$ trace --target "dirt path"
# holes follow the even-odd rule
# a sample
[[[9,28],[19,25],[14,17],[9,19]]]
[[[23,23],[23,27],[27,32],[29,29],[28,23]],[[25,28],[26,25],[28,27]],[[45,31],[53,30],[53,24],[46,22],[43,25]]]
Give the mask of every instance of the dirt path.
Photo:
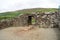
[[[37,28],[29,30],[26,30],[26,28],[18,27],[12,27],[8,28],[5,29],[1,30],[0,31],[0,40],[60,40],[60,30],[59,32],[58,28]],[[24,29],[24,30],[23,31],[23,29]]]

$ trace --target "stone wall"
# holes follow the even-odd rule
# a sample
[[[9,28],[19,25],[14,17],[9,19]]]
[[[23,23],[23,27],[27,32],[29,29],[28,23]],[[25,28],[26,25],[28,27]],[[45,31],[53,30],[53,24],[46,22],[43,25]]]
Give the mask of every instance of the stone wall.
[[[58,12],[58,18],[57,16],[58,19],[58,24],[60,29],[60,9]]]
[[[51,12],[48,12],[44,13],[38,13],[26,14],[20,15],[12,19],[8,20],[4,19],[6,20],[1,20],[0,23],[0,29],[3,28],[12,26],[16,27],[15,26],[17,27],[18,26],[29,26],[28,20],[29,18],[28,17],[30,16],[34,18],[36,22],[34,22],[36,23],[31,25],[33,25],[41,27],[49,28],[58,27],[58,12],[50,13]]]
[[[38,21],[40,23],[40,27],[48,27],[49,28],[57,27],[58,24],[57,24],[58,23],[58,19],[57,19],[58,16],[57,16],[57,13],[45,13],[45,14],[43,14],[43,16],[40,16],[40,18],[38,18]],[[40,20],[39,20],[40,19]]]

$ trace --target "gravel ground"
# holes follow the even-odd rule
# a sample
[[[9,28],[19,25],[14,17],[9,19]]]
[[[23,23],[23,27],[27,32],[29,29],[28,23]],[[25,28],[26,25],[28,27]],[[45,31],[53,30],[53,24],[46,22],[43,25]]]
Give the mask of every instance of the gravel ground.
[[[36,28],[29,30],[31,29],[27,30],[29,28],[17,27],[11,27],[9,28],[5,28],[7,29],[0,30],[0,40],[60,40],[60,30],[59,32],[58,28]]]

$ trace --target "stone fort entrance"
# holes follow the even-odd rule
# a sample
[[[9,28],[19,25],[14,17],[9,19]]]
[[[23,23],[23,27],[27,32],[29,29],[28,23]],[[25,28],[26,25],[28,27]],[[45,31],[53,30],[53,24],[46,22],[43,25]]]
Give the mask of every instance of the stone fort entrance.
[[[28,16],[28,22],[27,20],[28,24],[28,25],[32,25],[36,23],[36,21],[34,17],[32,16]]]
[[[20,17],[16,19],[12,20],[16,23],[12,23],[16,26],[27,26],[31,25],[43,27],[52,27],[57,24],[57,16],[56,18],[57,14],[58,13],[43,13],[39,14],[35,13],[37,14],[25,14],[18,16]],[[15,22],[14,20],[15,20],[17,21]]]
[[[23,14],[16,17],[10,20],[5,20],[0,22],[0,27],[2,28],[3,27],[12,26],[16,27],[14,26],[18,27],[19,26],[24,26],[22,27],[32,25],[35,27],[36,26],[48,28],[57,27],[59,25],[58,12],[54,12],[56,13],[38,13],[40,14],[37,13],[33,14],[35,13],[31,14]]]

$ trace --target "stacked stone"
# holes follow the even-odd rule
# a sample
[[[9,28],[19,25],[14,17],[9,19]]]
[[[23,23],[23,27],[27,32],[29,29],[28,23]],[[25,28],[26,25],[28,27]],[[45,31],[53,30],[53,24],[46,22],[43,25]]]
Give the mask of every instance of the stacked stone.
[[[4,20],[0,20],[0,29],[6,28],[10,26],[11,26],[11,21],[10,20],[2,19]]]
[[[58,14],[58,19],[59,29],[60,27],[60,7],[59,5]]]

